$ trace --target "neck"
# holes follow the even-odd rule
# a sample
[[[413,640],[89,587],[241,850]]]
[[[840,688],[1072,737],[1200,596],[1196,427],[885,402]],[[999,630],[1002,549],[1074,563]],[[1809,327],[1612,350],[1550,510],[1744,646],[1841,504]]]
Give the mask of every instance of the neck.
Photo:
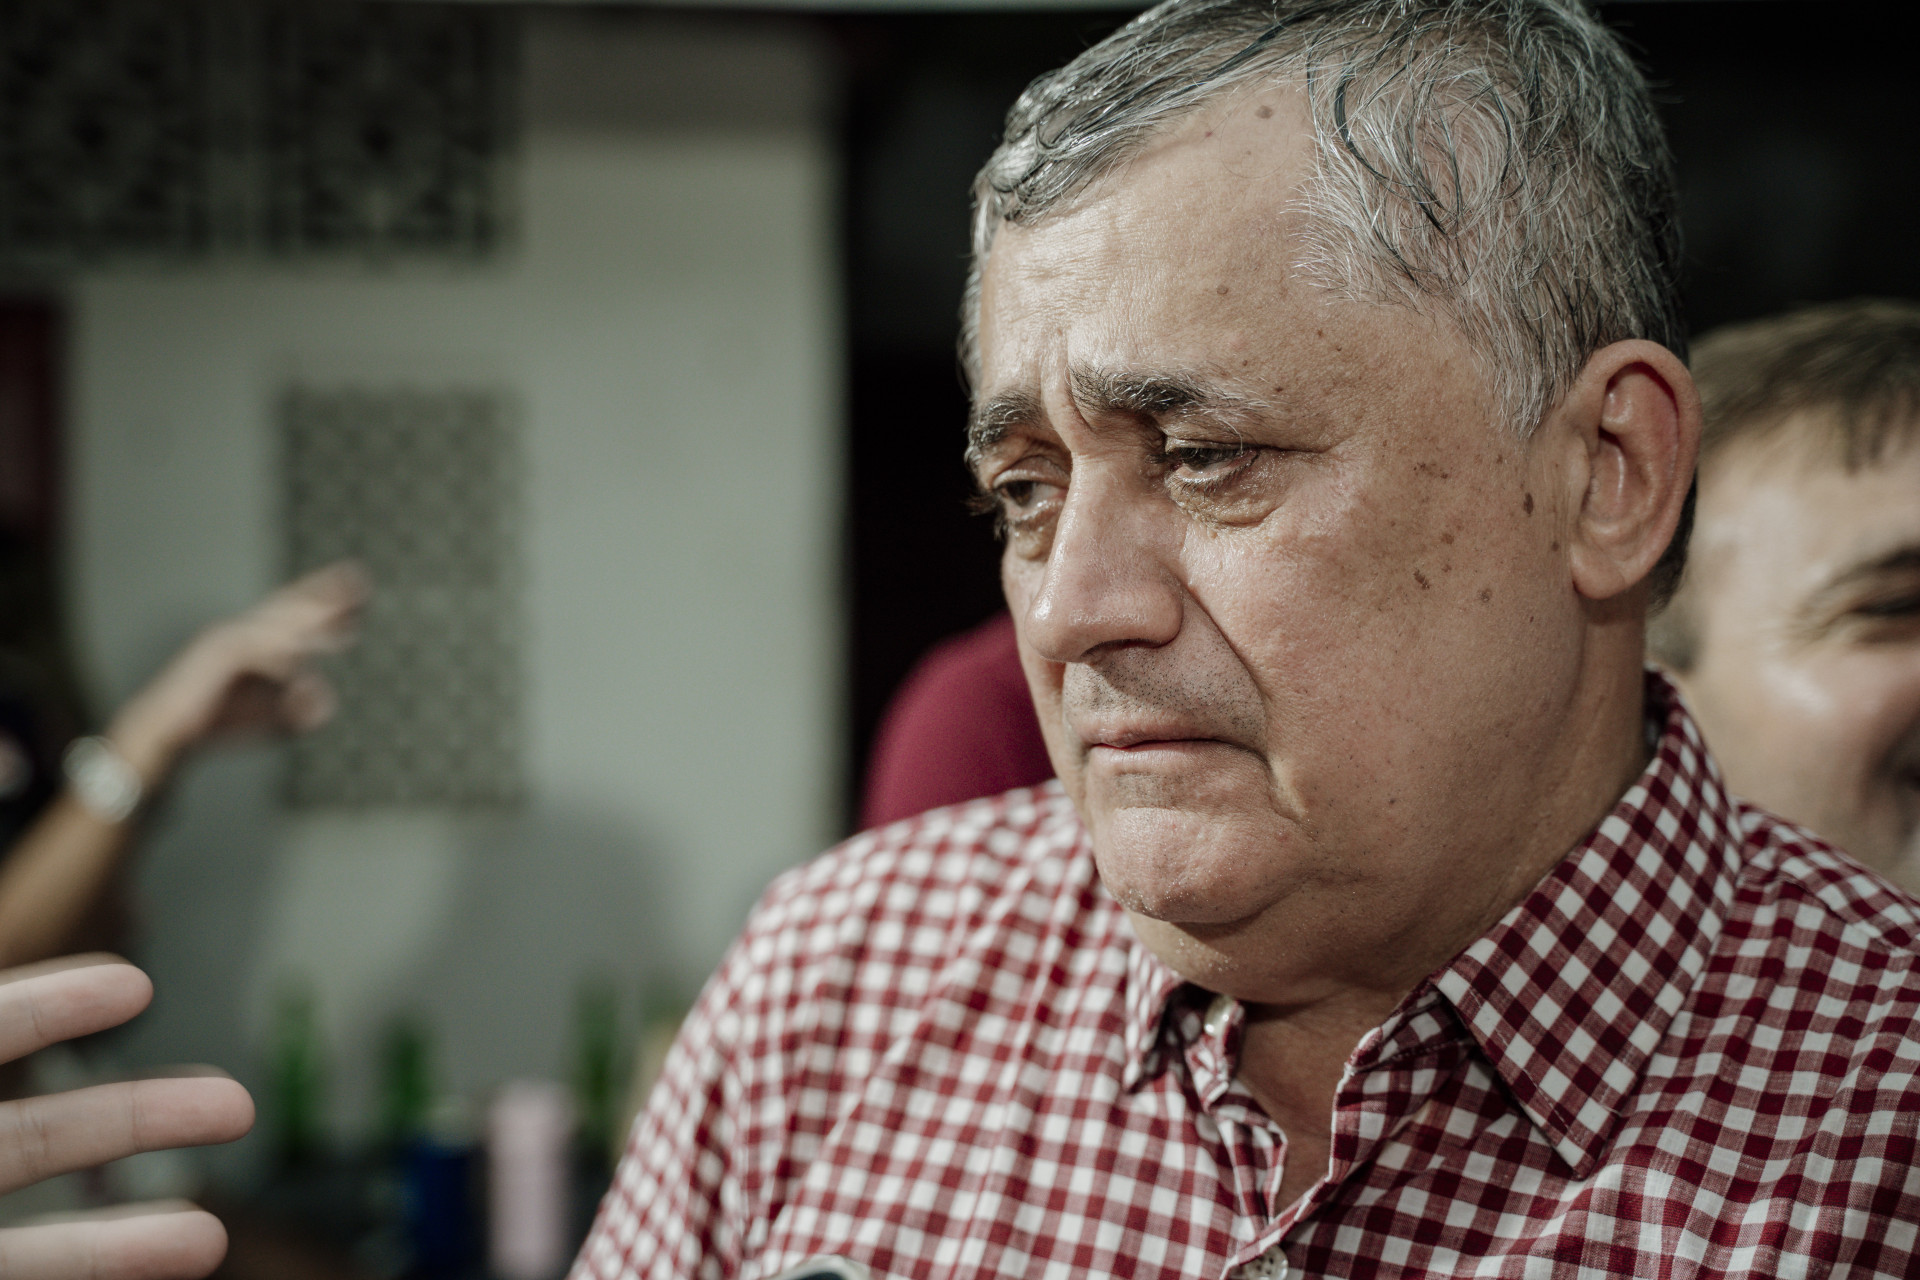
[[[1227,925],[1183,925],[1134,914],[1135,931],[1169,967],[1201,986],[1234,996],[1260,1017],[1284,1022],[1337,1009],[1341,1021],[1359,1020],[1360,1031],[1379,1023],[1416,985],[1448,963],[1524,898],[1559,861],[1580,844],[1642,772],[1649,757],[1643,730],[1643,680],[1638,627],[1597,628],[1580,674],[1536,720],[1565,730],[1537,743],[1510,746],[1507,755],[1525,767],[1480,778],[1470,792],[1478,813],[1461,812],[1412,828],[1416,842],[1394,856],[1363,848],[1334,862],[1387,870],[1376,877],[1307,884],[1258,914]]]
[[[1643,680],[1636,644],[1633,662],[1600,664],[1607,678],[1583,682],[1566,708],[1569,723],[1587,727],[1537,789],[1537,803],[1525,810],[1519,830],[1530,830],[1530,837],[1513,845],[1504,873],[1491,878],[1477,897],[1477,908],[1448,920],[1450,927],[1427,934],[1415,927],[1387,945],[1373,944],[1378,965],[1350,980],[1312,985],[1307,999],[1247,999],[1239,1074],[1264,1109],[1294,1139],[1308,1139],[1302,1151],[1323,1160],[1318,1143],[1326,1133],[1334,1095],[1346,1064],[1359,1040],[1382,1022],[1416,985],[1446,964],[1527,895],[1563,856],[1582,842],[1645,768],[1648,757],[1642,722]]]
[[[1593,728],[1565,758],[1558,782],[1543,786],[1530,816],[1539,824],[1509,864],[1510,873],[1495,878],[1480,908],[1431,938],[1407,937],[1405,949],[1390,945],[1376,952],[1388,961],[1362,980],[1322,985],[1312,998],[1299,1001],[1248,1001],[1236,1076],[1288,1138],[1288,1151],[1279,1197],[1282,1204],[1294,1203],[1325,1174],[1331,1138],[1331,1116],[1336,1092],[1354,1048],[1425,978],[1442,967],[1528,894],[1557,862],[1582,841],[1644,769],[1648,755],[1642,725],[1642,675],[1636,660],[1583,691],[1567,708],[1571,721]]]

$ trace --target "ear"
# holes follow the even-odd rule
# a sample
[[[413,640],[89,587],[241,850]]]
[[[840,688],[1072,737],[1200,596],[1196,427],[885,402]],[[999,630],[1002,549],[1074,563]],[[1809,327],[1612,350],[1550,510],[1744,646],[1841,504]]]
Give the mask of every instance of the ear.
[[[1573,514],[1569,561],[1575,588],[1589,600],[1608,600],[1642,584],[1659,561],[1678,526],[1695,467],[1701,428],[1700,399],[1685,365],[1670,351],[1650,341],[1632,340],[1611,344],[1592,356],[1561,406],[1563,421],[1585,452],[1585,484]]]

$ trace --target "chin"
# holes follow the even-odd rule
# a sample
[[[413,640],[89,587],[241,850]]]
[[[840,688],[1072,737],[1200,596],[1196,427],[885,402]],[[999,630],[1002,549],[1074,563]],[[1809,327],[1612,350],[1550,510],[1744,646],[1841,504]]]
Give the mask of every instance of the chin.
[[[1291,832],[1249,830],[1250,824],[1233,816],[1160,808],[1127,808],[1096,816],[1091,826],[1096,864],[1107,889],[1129,911],[1177,926],[1228,927],[1261,915],[1299,880],[1299,868],[1292,866],[1296,836]]]

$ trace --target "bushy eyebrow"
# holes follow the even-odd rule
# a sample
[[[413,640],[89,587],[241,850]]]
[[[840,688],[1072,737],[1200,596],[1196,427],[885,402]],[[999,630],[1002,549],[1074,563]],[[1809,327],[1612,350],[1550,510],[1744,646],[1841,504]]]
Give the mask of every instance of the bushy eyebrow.
[[[1075,369],[1071,377],[1076,398],[1083,407],[1096,413],[1136,415],[1158,419],[1199,414],[1215,414],[1240,405],[1238,398],[1187,374],[1144,374],[1096,369]]]
[[[1038,423],[1044,420],[1045,413],[1038,396],[1025,392],[1007,392],[976,403],[969,416],[965,461],[970,469],[977,469],[986,452],[1020,426]]]
[[[1075,399],[1084,411],[1095,416],[1116,415],[1151,419],[1157,422],[1198,418],[1214,420],[1231,429],[1269,409],[1265,404],[1197,377],[1179,373],[1143,373],[1095,368],[1075,368],[1070,374]],[[1044,422],[1046,414],[1038,396],[1022,391],[999,394],[978,402],[970,416],[966,458],[970,467],[976,467],[987,451],[1020,426]]]

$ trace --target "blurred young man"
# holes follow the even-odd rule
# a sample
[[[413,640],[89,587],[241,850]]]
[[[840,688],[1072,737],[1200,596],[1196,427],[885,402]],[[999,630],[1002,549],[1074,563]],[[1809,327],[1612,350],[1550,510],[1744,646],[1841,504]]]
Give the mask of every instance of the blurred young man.
[[[1672,576],[1701,423],[1682,348],[1670,164],[1647,88],[1613,36],[1571,0],[1171,0],[1028,88],[976,185],[975,275],[964,315],[974,406],[968,458],[1004,524],[1003,586],[1058,783],[946,809],[860,837],[774,885],[683,1028],[575,1272],[579,1280],[783,1275],[835,1256],[838,1275],[1023,1280],[1036,1277],[1889,1276],[1920,1271],[1920,904],[1846,858],[1728,797],[1673,686],[1644,670],[1646,614]]]
[[[1912,889],[1920,888],[1920,305],[1862,300],[1719,330],[1699,343],[1692,363],[1705,414],[1697,514],[1689,566],[1678,594],[1651,631],[1653,653],[1674,672],[1734,791],[1811,830]]]

